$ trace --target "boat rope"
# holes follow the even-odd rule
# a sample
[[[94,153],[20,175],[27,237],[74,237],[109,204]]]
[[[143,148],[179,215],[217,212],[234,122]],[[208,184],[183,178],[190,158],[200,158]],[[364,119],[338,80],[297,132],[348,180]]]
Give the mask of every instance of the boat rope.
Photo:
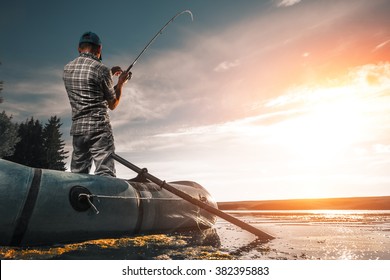
[[[201,210],[203,210],[199,207],[197,207],[197,209],[195,213],[196,215],[195,219],[194,219],[196,223],[198,231],[203,235],[201,236],[205,237],[207,234],[202,230],[201,225],[207,226],[206,227],[210,225],[210,222],[206,223],[201,214]]]
[[[148,200],[152,200],[150,199],[157,200],[171,200],[169,201],[178,200],[183,200],[180,198],[163,198],[143,197],[123,196],[117,196],[99,195],[91,194],[83,193],[82,193],[78,196],[80,200],[83,196],[84,197],[86,198],[88,203],[92,208],[94,210],[95,214],[99,214],[100,212],[97,208],[93,203],[92,199],[94,198],[101,199],[131,199]]]
[[[83,193],[79,195],[79,197],[84,196],[88,198],[95,198],[100,199],[98,198],[109,199],[133,199],[150,200],[183,200],[180,198],[170,198],[146,197],[127,196],[113,196],[103,195],[85,194]]]
[[[99,214],[99,210],[97,208],[93,203],[91,199],[91,195],[86,195],[87,200],[89,204],[93,209],[94,210],[96,215]],[[83,196],[83,194],[80,194],[79,197]]]
[[[196,219],[195,219],[197,227],[200,233],[201,232],[202,232],[201,228],[199,223],[201,222],[201,217],[200,213],[201,209],[198,205],[196,213]]]

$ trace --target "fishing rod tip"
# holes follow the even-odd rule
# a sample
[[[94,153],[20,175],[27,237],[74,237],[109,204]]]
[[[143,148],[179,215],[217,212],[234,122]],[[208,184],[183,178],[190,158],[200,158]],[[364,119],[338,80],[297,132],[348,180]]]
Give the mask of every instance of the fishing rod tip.
[[[183,13],[185,12],[189,13],[190,16],[192,21],[194,21],[193,12],[192,14],[191,10],[187,9],[188,10],[184,10]]]

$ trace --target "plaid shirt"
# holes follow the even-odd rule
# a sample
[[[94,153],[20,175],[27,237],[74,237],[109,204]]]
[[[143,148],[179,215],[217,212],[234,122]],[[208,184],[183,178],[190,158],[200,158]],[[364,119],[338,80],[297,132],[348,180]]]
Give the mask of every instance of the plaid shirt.
[[[108,104],[107,100],[111,100],[115,98],[115,93],[111,71],[95,56],[89,53],[81,53],[79,57],[67,64],[64,69],[63,78],[66,90],[68,95],[72,110],[72,125],[70,135],[82,135],[91,134],[104,131],[111,131],[111,127],[108,112]]]

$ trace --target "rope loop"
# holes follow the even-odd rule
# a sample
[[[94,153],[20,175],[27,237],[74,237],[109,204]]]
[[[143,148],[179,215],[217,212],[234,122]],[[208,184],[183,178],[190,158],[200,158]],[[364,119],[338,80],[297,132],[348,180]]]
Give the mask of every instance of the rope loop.
[[[91,199],[91,198],[96,197],[96,196],[88,194],[81,193],[80,195],[79,193],[79,199],[83,197],[86,197],[87,201],[91,207],[94,211],[96,215],[100,213],[96,206],[93,203]]]

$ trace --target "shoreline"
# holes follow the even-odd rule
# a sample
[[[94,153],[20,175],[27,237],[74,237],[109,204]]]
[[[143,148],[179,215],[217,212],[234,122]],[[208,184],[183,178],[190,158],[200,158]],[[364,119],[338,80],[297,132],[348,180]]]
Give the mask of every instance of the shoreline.
[[[222,210],[390,210],[390,196],[376,196],[374,197],[357,197],[335,198],[302,199],[273,200],[255,201],[242,201],[220,202],[217,203],[219,209]]]

